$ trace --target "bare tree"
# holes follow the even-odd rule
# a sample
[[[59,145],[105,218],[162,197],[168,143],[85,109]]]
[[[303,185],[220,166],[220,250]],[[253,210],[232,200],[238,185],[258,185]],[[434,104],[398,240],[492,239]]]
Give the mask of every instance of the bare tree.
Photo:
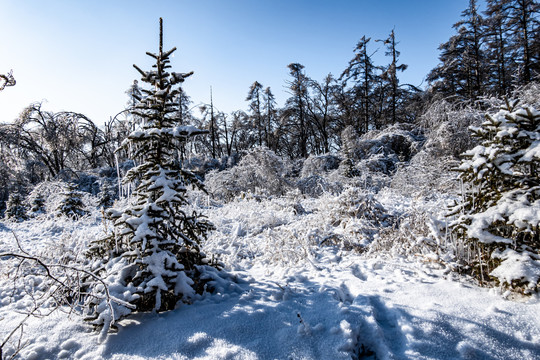
[[[312,133],[311,139],[312,147],[318,154],[330,152],[331,142],[331,136],[335,134],[333,130],[337,117],[334,98],[335,89],[337,86],[335,80],[331,74],[328,74],[322,82],[311,80],[309,84],[311,90],[312,96],[308,97],[306,107]]]
[[[103,133],[83,114],[72,112],[61,112],[55,113],[43,110],[41,103],[35,103],[25,109],[13,124],[0,124],[0,143],[14,155],[22,158],[40,163],[47,169],[49,178],[54,178],[61,172],[66,169],[78,170],[85,166],[94,167],[98,166],[106,141],[103,137]]]
[[[0,74],[0,91],[4,90],[6,87],[10,86],[14,86],[16,83],[16,81],[12,74],[12,70],[5,75],[4,74]]]

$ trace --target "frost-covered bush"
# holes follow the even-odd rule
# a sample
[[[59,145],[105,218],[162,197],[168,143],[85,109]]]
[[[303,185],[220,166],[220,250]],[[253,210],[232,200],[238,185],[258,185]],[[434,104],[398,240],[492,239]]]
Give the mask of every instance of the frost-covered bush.
[[[97,195],[100,191],[100,187],[99,185],[100,181],[97,176],[89,173],[84,172],[82,173],[78,173],[78,178],[74,181],[77,185],[77,188],[81,191],[89,193],[93,195]]]
[[[343,129],[340,135],[341,143],[341,147],[340,151],[344,159],[352,159],[356,158],[356,149],[358,145],[359,138],[359,134],[351,124]]]
[[[230,202],[208,209],[216,227],[205,243],[206,247],[220,258],[226,265],[242,264],[249,266],[256,262],[277,265],[292,266],[312,256],[317,242],[313,241],[313,233],[318,234],[317,227],[322,224],[317,214],[313,214],[305,204],[316,200],[305,197],[297,191],[293,190],[282,197],[258,198],[249,197],[236,199]]]
[[[342,191],[346,181],[339,176],[335,176],[335,172],[339,169],[342,162],[340,158],[334,155],[326,154],[327,155],[313,156],[308,157],[302,164],[302,168],[296,181],[296,186],[301,192],[303,194],[314,197],[318,197],[325,193],[339,194]]]
[[[394,171],[397,163],[409,161],[412,156],[419,150],[423,140],[421,132],[412,125],[408,124],[396,124],[382,130],[373,130],[363,135],[355,145],[354,154],[354,159],[365,161],[365,165],[372,171],[382,172],[388,174]]]
[[[469,127],[477,125],[481,123],[483,118],[483,112],[468,105],[461,105],[448,102],[445,100],[438,100],[430,105],[427,109],[421,116],[419,120],[419,125],[423,127],[425,133],[426,139],[423,149],[435,162],[438,158],[445,157],[459,157],[460,154],[476,145],[478,141],[470,134]]]
[[[55,215],[65,200],[67,191],[67,183],[60,181],[44,181],[34,186],[34,187],[26,199],[26,203],[30,205],[33,209],[34,205],[36,211],[31,209],[32,215],[36,215],[40,213]],[[74,191],[74,195],[80,199],[84,205],[82,207],[86,212],[91,212],[92,208],[97,207],[97,198],[88,192],[78,191],[75,187]]]
[[[333,183],[328,180],[328,177],[315,174],[309,176],[298,179],[296,183],[297,188],[302,192],[300,193],[313,197],[317,197],[329,192],[333,193],[340,192],[341,188],[340,184]]]
[[[44,200],[44,211],[47,213],[53,213],[58,207],[63,198],[63,193],[65,189],[65,183],[61,181],[45,181],[38,184],[34,187],[30,193],[27,198],[27,203],[33,204],[36,199],[40,198]]]
[[[217,159],[210,157],[202,157],[190,155],[187,159],[184,160],[183,167],[186,169],[188,169],[202,178],[204,178],[206,174],[212,171],[219,171],[225,169],[227,162],[224,163]]]
[[[420,151],[413,156],[407,164],[399,165],[391,181],[391,187],[403,194],[416,197],[420,196],[425,197],[433,196],[434,190],[447,194],[456,194],[459,189],[459,183],[455,181],[457,174],[451,170],[458,166],[459,162],[458,155],[476,145],[476,140],[470,135],[469,126],[480,124],[482,117],[481,112],[467,105],[456,105],[443,100],[438,100],[430,105],[420,118],[419,123],[424,129],[426,140]]]
[[[334,227],[333,235],[323,242],[330,244],[338,244],[345,245],[359,249],[367,247],[377,233],[383,228],[391,225],[393,219],[387,212],[381,203],[375,198],[375,194],[362,188],[352,187],[348,187],[342,193],[337,196],[327,195],[321,199],[322,205],[318,210],[324,214],[325,222]]]
[[[518,88],[513,92],[512,97],[520,100],[522,103],[527,104],[537,109],[540,109],[540,82],[534,81],[523,86]]]
[[[412,158],[408,164],[399,166],[390,181],[390,187],[403,195],[428,198],[436,195],[436,193],[455,194],[459,191],[459,182],[456,181],[457,175],[453,170],[460,162],[453,157],[444,156],[438,157],[433,156],[429,152],[422,150]]]
[[[415,128],[410,124],[396,124],[382,130],[373,130],[359,137],[352,128],[348,127],[342,133],[342,155],[344,159],[338,168],[339,176],[354,180],[345,180],[346,184],[365,188],[376,192],[389,185],[392,177],[396,171],[402,164],[406,164],[420,149],[424,140],[422,132]],[[332,174],[331,178],[335,179],[337,174]]]
[[[364,219],[372,222],[377,225],[381,225],[389,219],[389,217],[384,208],[375,198],[373,193],[371,193],[359,188],[346,188],[334,201],[335,205],[334,210],[330,215],[334,220],[336,222],[341,222],[345,219],[349,218]]]
[[[444,214],[440,214],[437,210],[445,207],[439,200],[434,203],[423,207],[419,206],[413,206],[396,218],[392,226],[382,229],[378,234],[370,245],[368,255],[374,256],[388,255],[392,257],[402,257],[436,264],[436,263],[453,266],[456,259],[456,254],[462,250],[446,233],[446,222],[444,218]]]
[[[341,161],[339,157],[329,154],[316,156],[310,155],[303,163],[302,170],[300,176],[301,178],[305,178],[314,175],[319,175],[337,169]]]
[[[250,193],[259,196],[269,196],[282,195],[292,188],[286,178],[287,166],[286,162],[272,151],[264,147],[256,147],[248,152],[240,161],[237,165],[232,168],[219,172],[213,171],[206,176],[205,182],[207,190],[214,196],[223,200],[227,201],[231,200],[240,195]]]
[[[341,171],[339,172],[345,176],[345,177],[350,178],[357,177],[361,175],[361,171],[356,167],[353,160],[349,158],[347,158],[341,162],[338,168]]]
[[[502,285],[518,287],[526,291],[537,290],[540,282],[540,112],[529,106],[519,107],[517,101],[507,101],[497,114],[486,115],[486,120],[478,127],[471,127],[472,133],[481,143],[463,154],[464,158],[459,166],[460,176],[465,186],[462,200],[453,207],[451,214],[458,217],[452,225],[453,232],[459,237],[467,239],[477,254],[471,262],[474,273],[483,281],[487,281],[489,276]]]
[[[27,333],[27,323],[32,323],[40,329],[45,321],[62,321],[69,316],[71,320],[80,320],[82,300],[88,295],[85,283],[91,275],[87,260],[83,255],[92,234],[99,232],[99,223],[93,216],[86,216],[74,221],[66,217],[40,216],[31,218],[23,223],[10,223],[8,232],[5,227],[0,235],[1,252],[10,256],[0,256],[2,307],[8,303],[14,304],[12,314],[20,320],[2,321],[0,328],[4,342],[0,348],[3,352],[4,356],[8,356],[8,349],[16,349],[23,344],[30,344],[36,339]],[[37,355],[29,351],[23,352],[12,358],[21,358],[28,359],[37,357],[56,355]],[[24,332],[16,331],[17,326],[24,327]],[[115,303],[110,297],[103,300]],[[10,342],[8,334],[13,331]]]

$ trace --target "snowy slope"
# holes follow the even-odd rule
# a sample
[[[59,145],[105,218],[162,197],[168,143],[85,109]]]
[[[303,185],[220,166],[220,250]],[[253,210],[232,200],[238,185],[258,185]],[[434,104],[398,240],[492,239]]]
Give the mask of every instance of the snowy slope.
[[[197,203],[219,228],[208,240],[206,252],[219,254],[232,274],[237,278],[237,283],[221,289],[219,294],[206,295],[191,305],[181,305],[177,310],[159,314],[138,314],[122,322],[117,333],[112,333],[103,341],[74,313],[68,315],[59,311],[42,318],[30,318],[24,328],[23,338],[28,342],[18,355],[25,359],[305,359],[540,359],[540,303],[538,297],[506,299],[497,290],[484,289],[428,263],[417,263],[398,259],[390,261],[317,245],[326,234],[337,233],[343,237],[358,235],[359,219],[351,219],[345,224],[332,227],[329,198],[318,201],[289,199],[233,202],[227,205],[215,204],[201,196]],[[75,249],[102,231],[101,219],[95,215],[76,223],[66,220],[42,219],[19,223],[3,223],[0,227],[0,253],[13,247],[13,230],[26,250],[35,251],[50,248],[52,243],[65,249]],[[2,341],[24,315],[24,309],[33,305],[28,290],[17,289],[12,297],[12,271],[3,260],[0,284],[0,337]],[[7,356],[14,343],[10,342],[4,351]],[[32,285],[39,289],[39,279]]]

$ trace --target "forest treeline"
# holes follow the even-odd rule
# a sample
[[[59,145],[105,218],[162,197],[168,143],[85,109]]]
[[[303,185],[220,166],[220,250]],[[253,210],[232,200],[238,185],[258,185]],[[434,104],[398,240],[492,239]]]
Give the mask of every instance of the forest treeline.
[[[427,75],[428,87],[424,89],[400,82],[400,73],[408,68],[400,60],[399,33],[393,29],[386,39],[373,39],[365,35],[358,42],[346,69],[337,77],[330,74],[321,80],[311,79],[303,65],[295,62],[288,65],[289,75],[286,85],[289,96],[284,105],[279,108],[271,89],[256,81],[247,89],[247,109],[224,113],[215,108],[212,102],[194,107],[189,96],[182,90],[176,95],[178,124],[189,124],[208,131],[209,135],[198,137],[186,148],[179,149],[178,158],[188,160],[190,154],[197,154],[209,169],[225,158],[237,159],[243,152],[256,146],[264,146],[281,156],[298,159],[342,150],[344,130],[350,137],[351,131],[360,136],[372,130],[381,129],[397,123],[417,124],[421,116],[433,103],[442,99],[449,102],[481,105],[484,98],[504,96],[538,78],[540,71],[540,40],[537,2],[532,0],[487,0],[481,12],[476,0],[471,0],[454,27],[456,33],[440,46],[440,63]],[[136,80],[127,92],[129,99],[127,107],[100,127],[83,113],[45,111],[40,103],[30,104],[13,123],[0,124],[0,198],[5,201],[11,191],[22,191],[46,179],[71,178],[78,172],[89,169],[112,168],[129,160],[125,151],[115,151],[142,119],[130,110],[145,95]],[[372,53],[382,44],[388,62],[376,65]],[[9,77],[12,86],[15,80],[10,72]]]

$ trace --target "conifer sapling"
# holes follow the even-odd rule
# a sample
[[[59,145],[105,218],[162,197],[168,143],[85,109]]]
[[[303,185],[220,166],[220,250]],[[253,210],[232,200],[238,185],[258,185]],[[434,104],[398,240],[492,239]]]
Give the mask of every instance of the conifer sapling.
[[[177,117],[179,86],[191,73],[169,72],[169,59],[176,48],[163,52],[162,20],[160,19],[159,52],[146,54],[155,60],[152,70],[145,71],[134,65],[135,69],[142,75],[142,82],[148,84],[149,88],[141,88],[142,96],[132,109],[133,115],[142,119],[141,125],[124,140],[119,149],[127,151],[137,165],[127,172],[122,182],[136,184],[128,206],[123,209],[111,209],[107,212],[114,225],[114,232],[106,238],[95,242],[90,250],[92,257],[103,259],[105,272],[117,297],[131,306],[116,306],[116,314],[111,314],[103,303],[95,302],[90,304],[90,314],[94,324],[107,326],[131,312],[134,307],[139,311],[163,311],[173,309],[179,301],[190,302],[196,293],[202,293],[209,278],[203,274],[209,263],[200,249],[200,242],[214,226],[200,215],[188,209],[187,190],[190,185],[204,190],[202,182],[192,173],[182,168],[182,163],[175,157],[178,148],[193,136],[208,133],[192,126],[179,124]],[[99,291],[97,286],[93,292]]]

